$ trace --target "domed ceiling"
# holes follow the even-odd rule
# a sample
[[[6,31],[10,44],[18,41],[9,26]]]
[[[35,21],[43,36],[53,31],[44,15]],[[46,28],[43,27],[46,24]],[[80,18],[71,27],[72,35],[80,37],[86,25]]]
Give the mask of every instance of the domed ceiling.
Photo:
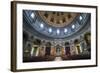
[[[33,32],[34,37],[35,35],[41,38],[57,39],[62,39],[71,37],[79,34],[83,32],[81,31],[83,31],[87,30],[90,25],[89,20],[90,22],[90,14],[88,13],[81,13],[67,12],[63,12],[47,11],[41,11],[27,10],[23,10],[23,21],[25,29],[29,30],[32,34]]]
[[[57,27],[64,27],[72,22],[75,18],[75,17],[79,15],[78,13],[74,13],[62,12],[54,12],[46,11],[48,12],[44,11],[40,11],[38,12],[42,19],[47,23],[52,26]]]

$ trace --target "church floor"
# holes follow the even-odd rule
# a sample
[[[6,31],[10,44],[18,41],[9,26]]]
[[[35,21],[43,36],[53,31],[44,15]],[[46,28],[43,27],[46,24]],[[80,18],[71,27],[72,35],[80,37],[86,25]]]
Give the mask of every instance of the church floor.
[[[50,61],[57,61],[70,60],[78,60],[91,59],[91,56],[89,55],[77,55],[69,56],[63,55],[65,56],[55,56],[57,57],[53,56],[41,56],[43,57],[39,56],[28,57],[24,57],[23,59],[23,62],[37,62]]]

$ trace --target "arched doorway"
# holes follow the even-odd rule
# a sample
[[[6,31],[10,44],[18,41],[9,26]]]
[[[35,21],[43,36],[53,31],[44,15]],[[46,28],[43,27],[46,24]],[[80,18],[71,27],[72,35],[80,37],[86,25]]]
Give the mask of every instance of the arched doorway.
[[[45,55],[46,56],[50,56],[51,52],[50,54],[51,50],[51,43],[49,42],[46,43]]]

